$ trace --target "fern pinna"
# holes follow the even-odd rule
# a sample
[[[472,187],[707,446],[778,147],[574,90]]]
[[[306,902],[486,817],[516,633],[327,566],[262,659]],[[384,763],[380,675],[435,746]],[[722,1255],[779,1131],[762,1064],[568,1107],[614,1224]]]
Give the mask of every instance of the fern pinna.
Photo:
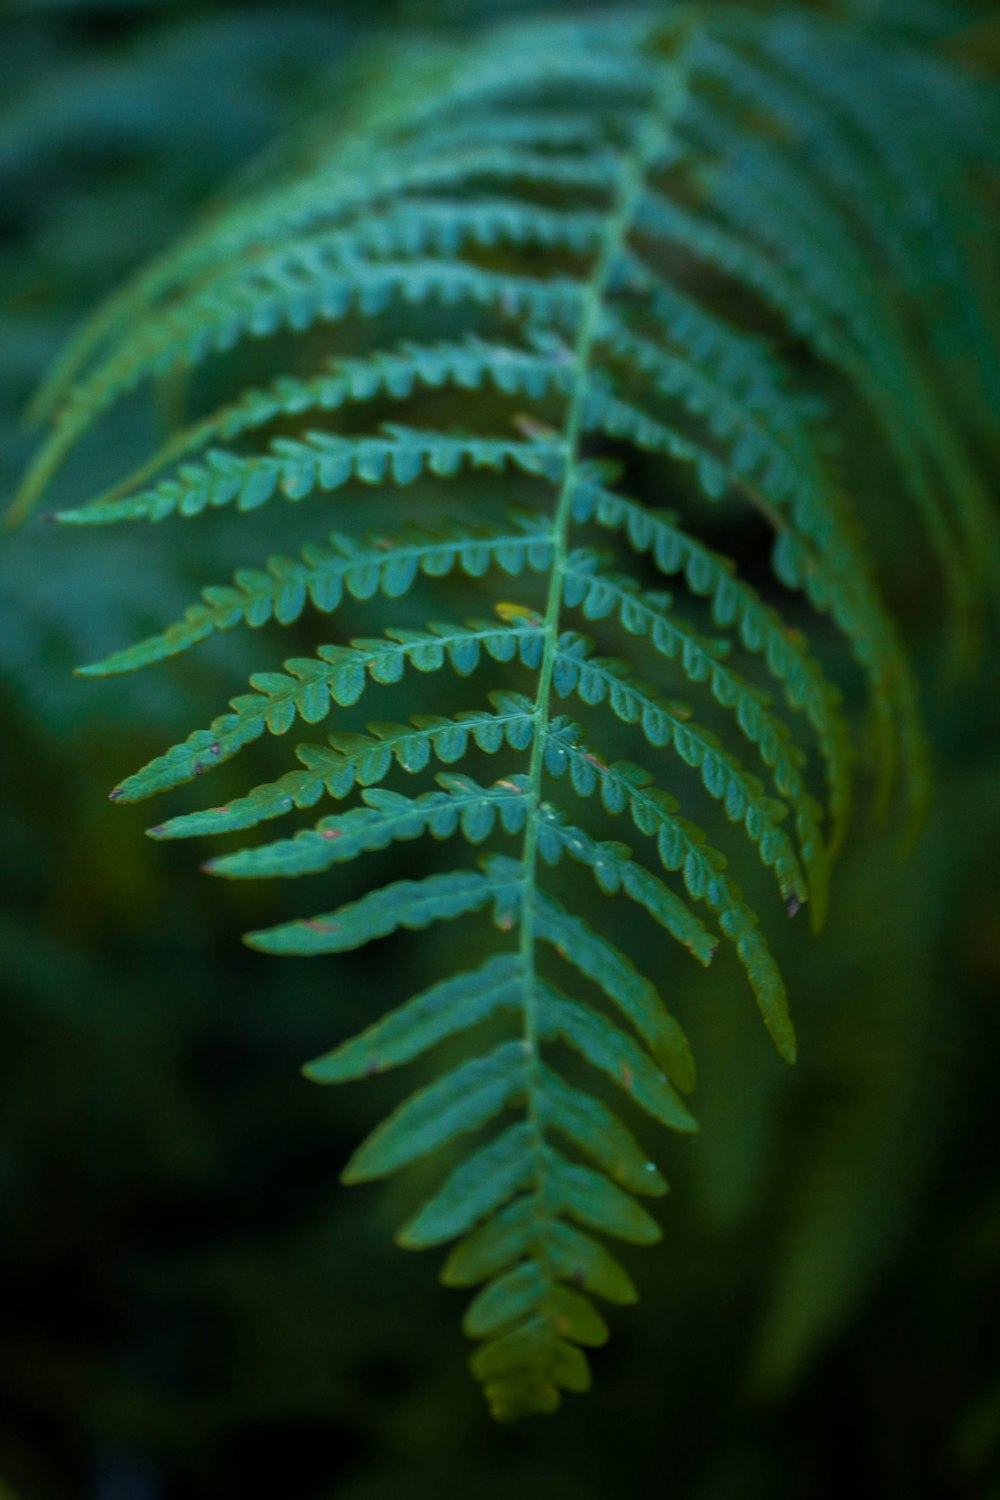
[[[208,773],[264,734],[330,724],[328,741],[297,746],[298,767],[223,806],[177,816],[150,831],[159,839],[243,832],[294,810],[356,800],[293,836],[220,855],[206,868],[234,879],[314,874],[426,834],[480,851],[247,939],[272,955],[339,954],[391,933],[488,912],[496,929],[489,950],[306,1067],[317,1082],[355,1080],[405,1064],[448,1041],[446,1071],[404,1101],[348,1162],[346,1182],[382,1178],[444,1146],[469,1148],[398,1236],[410,1248],[452,1243],[443,1280],[478,1290],[466,1316],[474,1369],[498,1418],[549,1410],[590,1381],[584,1349],[608,1336],[591,1296],[629,1304],[636,1291],[602,1237],[649,1244],[661,1234],[643,1201],[666,1192],[664,1177],[604,1097],[618,1092],[669,1129],[690,1133],[694,1060],[657,983],[586,913],[582,866],[606,898],[626,897],[703,966],[731,943],[780,1054],[796,1056],[782,979],[757,919],[700,819],[733,849],[748,840],[791,916],[808,900],[818,927],[851,800],[852,746],[839,692],[798,624],[810,611],[823,638],[839,632],[868,685],[883,794],[900,760],[909,799],[919,805],[925,774],[910,668],[879,593],[823,401],[797,390],[789,361],[816,372],[879,433],[939,557],[964,636],[996,571],[996,532],[977,465],[1000,381],[961,237],[977,210],[954,163],[991,155],[975,93],[927,57],[815,18],[678,4],[644,12],[503,26],[477,41],[408,43],[363,72],[336,121],[306,133],[294,168],[223,210],[112,300],[75,342],[38,401],[53,428],[24,487],[24,510],[99,416],[142,383],[273,336],[276,373],[172,432],[142,468],[59,519],[77,525],[193,517],[228,507],[283,530],[274,502],[334,506],[297,557],[281,553],[206,588],[181,621],[83,671],[97,676],[130,671],[187,650],[215,633],[367,608],[374,634],[331,641],[256,677],[225,713],[120,783],[112,799],[131,803]],[[712,548],[713,517],[745,505],[771,532],[774,584],[763,597],[736,561]],[[428,711],[351,729],[350,708],[390,684]],[[421,629],[397,610],[440,589],[446,606],[465,586],[480,600],[472,619],[430,611]],[[600,836],[609,817],[629,826],[636,848]],[[387,491],[375,530],[365,516],[372,487]],[[498,768],[487,785],[467,769],[483,754]],[[396,771],[435,780],[411,795]]]

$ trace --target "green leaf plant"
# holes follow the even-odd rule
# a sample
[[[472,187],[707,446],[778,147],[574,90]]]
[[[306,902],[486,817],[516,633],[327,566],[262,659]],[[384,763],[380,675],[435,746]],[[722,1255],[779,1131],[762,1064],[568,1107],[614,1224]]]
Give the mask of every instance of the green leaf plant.
[[[630,1304],[637,1293],[606,1239],[648,1244],[661,1234],[646,1205],[667,1183],[617,1109],[690,1133],[695,1061],[665,997],[672,962],[710,965],[721,941],[733,948],[777,1051],[791,1063],[797,1049],[782,976],[760,924],[769,895],[750,904],[730,871],[748,852],[773,879],[779,913],[810,906],[817,929],[851,808],[857,737],[842,695],[853,674],[866,688],[879,801],[898,783],[913,811],[924,801],[926,773],[912,667],[881,595],[864,523],[892,500],[902,537],[924,529],[961,651],[997,583],[997,529],[984,478],[1000,376],[968,244],[978,223],[975,172],[997,154],[976,90],[927,54],[814,14],[680,3],[605,16],[501,25],[474,39],[401,42],[361,68],[327,130],[313,127],[273,180],[230,202],[110,300],[70,347],[35,404],[50,429],[14,509],[24,515],[104,414],[153,380],[237,370],[238,388],[172,429],[140,469],[57,517],[70,526],[193,520],[229,508],[281,534],[287,504],[317,513],[310,541],[208,584],[180,621],[82,671],[95,677],[132,671],[187,651],[220,630],[323,626],[314,648],[254,677],[226,711],[120,783],[111,798],[128,804],[208,774],[262,736],[326,730],[296,747],[297,767],[221,806],[178,815],[150,830],[156,839],[243,833],[288,813],[335,804],[310,829],[215,856],[205,868],[233,880],[321,875],[336,888],[338,865],[425,836],[448,843],[448,861],[246,939],[264,954],[338,955],[397,932],[487,914],[495,930],[470,968],[442,978],[305,1068],[308,1078],[334,1084],[404,1066],[446,1042],[447,1063],[373,1131],[344,1169],[347,1183],[383,1178],[447,1146],[451,1171],[398,1233],[407,1248],[450,1245],[443,1281],[478,1289],[465,1317],[474,1371],[497,1418],[549,1411],[591,1380],[585,1350],[608,1336],[593,1299]],[[623,898],[662,928],[656,976],[635,966]],[[739,536],[766,536],[771,569],[712,544],[723,521]],[[352,727],[352,707],[391,688],[398,719]],[[372,622],[364,637],[332,638],[325,620],[341,609]],[[248,384],[238,360],[251,347],[272,351],[268,376]],[[471,617],[448,613],[464,589],[478,600]],[[595,924],[593,882],[610,916]],[[633,846],[603,836],[614,820]],[[489,757],[495,779],[470,774]]]

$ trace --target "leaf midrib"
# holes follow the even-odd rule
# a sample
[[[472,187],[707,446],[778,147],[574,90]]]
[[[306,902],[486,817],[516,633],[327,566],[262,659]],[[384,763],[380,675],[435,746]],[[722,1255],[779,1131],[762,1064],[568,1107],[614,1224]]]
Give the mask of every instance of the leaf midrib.
[[[679,56],[663,70],[662,82],[637,132],[631,158],[623,158],[615,203],[598,253],[585,298],[573,359],[576,380],[567,410],[564,429],[564,470],[552,526],[553,556],[542,631],[544,642],[534,706],[535,729],[527,780],[527,817],[521,860],[524,897],[521,905],[519,950],[525,977],[522,1040],[525,1056],[525,1092],[527,1117],[534,1143],[536,1214],[545,1214],[545,1121],[542,1106],[543,1067],[539,1055],[541,1020],[536,981],[534,904],[536,891],[543,784],[554,671],[559,653],[560,623],[571,527],[591,383],[591,364],[613,269],[623,251],[653,161],[664,152],[686,93],[687,75],[683,45]]]

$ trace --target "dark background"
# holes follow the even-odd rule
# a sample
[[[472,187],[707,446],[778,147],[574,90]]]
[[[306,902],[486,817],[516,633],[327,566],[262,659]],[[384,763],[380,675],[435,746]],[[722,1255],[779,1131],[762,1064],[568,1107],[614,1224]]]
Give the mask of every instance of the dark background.
[[[926,558],[894,557],[887,581],[922,674],[936,771],[933,806],[917,849],[903,861],[897,826],[876,827],[864,794],[823,938],[779,934],[803,1055],[794,1073],[776,1060],[734,971],[675,978],[702,1065],[697,1143],[668,1139],[659,1153],[672,1183],[661,1246],[626,1257],[644,1300],[614,1313],[612,1343],[595,1357],[596,1390],[552,1420],[496,1429],[466,1371],[460,1296],[437,1286],[434,1254],[404,1255],[390,1238],[422,1183],[346,1191],[336,1178],[352,1148],[395,1096],[392,1084],[330,1092],[303,1082],[299,1065],[363,1023],[387,960],[377,952],[310,973],[248,953],[239,934],[274,915],[272,892],[208,886],[193,848],[145,841],[146,809],[109,809],[114,781],[215,712],[256,663],[248,641],[230,637],[195,662],[101,685],[72,678],[70,670],[180,614],[207,562],[177,543],[151,551],[140,534],[66,534],[38,520],[0,543],[0,1500],[394,1499],[425,1495],[596,1500],[649,1491],[685,1500],[778,1500],[782,1497],[1000,1496],[1000,1185],[996,1172],[1000,954],[1000,765],[995,640],[986,644],[983,676],[949,681],[938,645],[940,603],[928,607]],[[31,445],[19,411],[79,314],[185,227],[198,205],[329,94],[328,80],[373,24],[457,25],[517,8],[497,3],[235,4],[26,0],[0,8],[0,496],[9,494]],[[997,52],[994,9],[907,3],[881,12],[931,36],[986,25],[967,54],[983,69]],[[126,423],[114,437],[124,454],[142,447]],[[85,462],[71,476],[74,495],[89,490]]]

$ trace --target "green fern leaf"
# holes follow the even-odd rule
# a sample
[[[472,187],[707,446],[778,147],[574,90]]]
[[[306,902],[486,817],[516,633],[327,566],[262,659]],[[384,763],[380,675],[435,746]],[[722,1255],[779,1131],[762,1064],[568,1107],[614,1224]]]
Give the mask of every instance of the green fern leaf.
[[[282,670],[258,672],[225,712],[122,781],[111,797],[129,803],[194,780],[259,740],[322,724],[327,742],[296,745],[294,767],[220,806],[177,814],[149,831],[155,839],[232,835],[333,800],[310,829],[213,856],[205,868],[232,879],[313,876],[330,910],[249,934],[252,948],[287,957],[341,954],[396,933],[475,916],[482,951],[306,1066],[308,1078],[336,1084],[417,1063],[416,1085],[347,1163],[345,1181],[378,1179],[440,1152],[444,1178],[397,1234],[405,1247],[451,1244],[444,1282],[478,1289],[465,1317],[474,1369],[498,1418],[549,1410],[590,1383],[588,1356],[609,1334],[590,1297],[627,1306],[636,1290],[603,1238],[650,1245],[662,1232],[641,1201],[667,1185],[633,1130],[632,1115],[689,1134],[696,1064],[681,1024],[630,955],[631,933],[612,942],[591,914],[620,894],[663,945],[709,967],[722,938],[734,949],[777,1050],[791,1062],[797,1048],[784,985],[752,893],[745,899],[726,860],[771,873],[790,916],[808,900],[818,927],[851,807],[858,735],[843,706],[856,677],[868,691],[882,804],[898,767],[911,809],[922,806],[927,775],[912,673],[858,520],[856,427],[869,423],[930,540],[964,638],[1000,574],[997,526],[980,460],[1000,367],[960,225],[980,222],[974,196],[950,169],[989,133],[950,74],[819,17],[679,3],[668,10],[504,24],[473,40],[388,50],[381,89],[303,140],[301,165],[224,208],[109,302],[71,346],[35,404],[50,426],[15,508],[26,512],[109,407],[163,375],[217,366],[252,340],[283,351],[257,382],[202,398],[136,469],[58,513],[70,525],[205,519],[261,532],[260,563],[209,583],[181,619],[81,670],[94,678],[145,668],[227,630],[285,628],[296,638]],[[772,583],[712,542],[722,522],[743,512],[768,531]],[[387,848],[413,873],[344,902],[339,866]],[[478,849],[479,867],[426,868],[424,835]],[[917,81],[941,102],[941,146],[914,119]],[[343,641],[328,618],[347,603],[371,633]],[[638,850],[603,837],[602,819],[626,819],[640,836]],[[386,691],[392,702],[368,723],[354,710]],[[497,766],[489,785],[477,780],[480,755]]]
[[[183,619],[161,634],[79,670],[79,675],[104,676],[135,670],[184,651],[215,633],[246,624],[257,629],[273,619],[283,625],[293,624],[309,605],[323,613],[332,613],[347,596],[364,602],[379,593],[388,598],[402,597],[412,586],[418,573],[441,578],[457,568],[476,579],[494,565],[510,576],[518,576],[527,569],[544,573],[551,563],[551,541],[545,518],[525,513],[513,517],[510,529],[482,528],[475,532],[456,525],[438,533],[413,526],[400,536],[370,536],[359,543],[345,534],[333,533],[324,545],[310,544],[299,559],[269,558],[266,571],[241,570],[230,585],[206,587],[202,592],[203,603],[189,607]]]

